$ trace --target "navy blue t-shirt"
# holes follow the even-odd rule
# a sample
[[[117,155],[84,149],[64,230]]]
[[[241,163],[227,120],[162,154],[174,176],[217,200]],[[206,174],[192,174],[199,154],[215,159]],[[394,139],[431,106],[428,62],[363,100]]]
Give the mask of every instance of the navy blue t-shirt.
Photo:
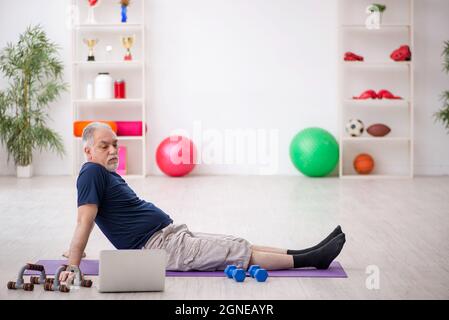
[[[97,225],[113,245],[118,249],[141,249],[154,233],[173,222],[169,215],[165,213],[153,204],[140,199],[122,178],[117,173],[108,171],[106,168],[99,164],[91,162],[87,162],[82,166],[77,180],[78,200],[78,207],[87,204],[96,204],[98,208],[97,215],[95,221]]]

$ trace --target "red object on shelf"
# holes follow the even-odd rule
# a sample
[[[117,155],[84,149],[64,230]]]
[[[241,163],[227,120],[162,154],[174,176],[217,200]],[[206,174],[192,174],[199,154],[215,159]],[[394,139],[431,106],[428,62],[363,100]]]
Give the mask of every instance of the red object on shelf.
[[[116,121],[117,129],[117,136],[142,136],[142,121]],[[147,132],[147,127],[145,124],[145,132]]]
[[[119,175],[126,175],[127,173],[127,147],[125,146],[120,146],[118,147],[119,165],[116,171]]]
[[[377,99],[378,97],[377,93],[373,90],[365,90],[361,95],[357,97],[353,97],[353,99]]]
[[[114,95],[116,99],[125,99],[126,97],[126,84],[124,80],[120,79],[121,80],[116,80],[114,83]]]
[[[411,59],[411,53],[410,49],[408,45],[403,45],[399,48],[395,50],[391,53],[390,58],[394,60],[395,61],[410,61]]]
[[[377,93],[378,99],[402,99],[402,97],[393,95],[390,91],[383,89]]]
[[[345,61],[364,61],[364,57],[353,53],[351,52],[346,52],[344,58]]]

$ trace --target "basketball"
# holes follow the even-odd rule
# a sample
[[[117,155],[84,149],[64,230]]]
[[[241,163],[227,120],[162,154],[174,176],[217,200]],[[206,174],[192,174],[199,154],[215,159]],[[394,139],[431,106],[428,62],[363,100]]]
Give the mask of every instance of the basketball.
[[[371,173],[374,168],[374,159],[368,154],[360,154],[355,158],[353,163],[355,171],[360,174],[367,174]]]

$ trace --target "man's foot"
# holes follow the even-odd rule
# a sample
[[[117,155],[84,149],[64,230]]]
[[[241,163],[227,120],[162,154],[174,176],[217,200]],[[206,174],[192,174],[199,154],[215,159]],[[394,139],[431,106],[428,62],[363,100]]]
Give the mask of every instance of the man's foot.
[[[342,230],[340,225],[338,225],[326,238],[316,245],[315,246],[300,250],[287,250],[287,254],[293,255],[306,253],[317,249],[328,243],[331,240],[338,235],[342,233]]]
[[[62,256],[66,258],[69,258],[69,251],[67,251],[63,253]],[[86,256],[86,254],[84,251],[82,257],[83,258],[87,257]]]
[[[318,269],[328,269],[332,261],[338,256],[342,249],[346,241],[344,232],[335,237],[330,241],[326,244],[320,248],[307,253],[297,255],[293,255],[294,264],[294,268],[314,267]]]

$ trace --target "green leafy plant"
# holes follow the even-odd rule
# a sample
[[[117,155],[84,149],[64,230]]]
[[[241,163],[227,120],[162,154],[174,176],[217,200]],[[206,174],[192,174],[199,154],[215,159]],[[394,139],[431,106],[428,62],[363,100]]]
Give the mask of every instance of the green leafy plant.
[[[41,26],[37,25],[33,27],[28,27],[24,33],[20,35],[17,43],[9,43],[0,53],[0,70],[8,81],[10,86],[5,90],[0,92],[0,140],[6,147],[8,154],[8,163],[11,155],[16,165],[27,166],[32,163],[33,150],[37,149],[41,151],[45,149],[55,151],[61,156],[65,153],[64,147],[60,135],[45,125],[48,118],[48,105],[59,97],[62,91],[67,90],[67,84],[63,82],[63,65],[58,56],[58,45],[50,41]]]
[[[378,4],[374,3],[370,5],[369,4],[367,11],[368,9],[371,13],[375,12],[379,12],[381,13],[385,11],[386,10],[386,6],[382,4]]]
[[[380,12],[384,12],[386,8],[386,6],[382,4],[373,4],[373,6],[377,7],[378,11]]]
[[[439,111],[434,114],[436,121],[441,121],[445,127],[448,131],[449,133],[449,91],[444,91],[441,96],[441,100],[443,101],[443,106]],[[449,41],[445,41],[444,44],[444,48],[442,54],[444,58],[443,66],[443,70],[447,73],[449,73]]]

